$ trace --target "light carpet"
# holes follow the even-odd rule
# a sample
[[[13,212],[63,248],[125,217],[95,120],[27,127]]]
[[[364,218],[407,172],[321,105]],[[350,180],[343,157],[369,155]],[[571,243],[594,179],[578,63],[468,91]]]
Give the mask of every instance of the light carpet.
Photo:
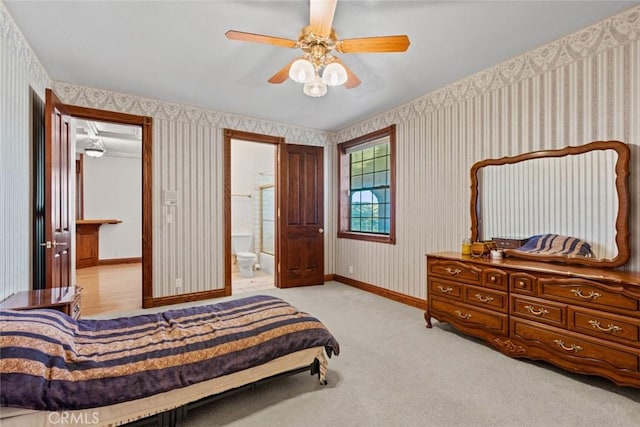
[[[476,339],[457,334],[451,326],[434,321],[433,329],[426,329],[422,311],[336,282],[328,282],[323,286],[263,291],[259,293],[280,297],[323,321],[340,343],[341,354],[329,360],[328,385],[320,386],[315,378],[305,373],[275,380],[194,410],[178,425],[187,427],[236,426],[506,426],[595,426],[640,426],[640,390],[617,386],[603,378],[568,373],[545,363],[510,358],[492,349]],[[162,311],[170,307],[161,307],[152,311]]]

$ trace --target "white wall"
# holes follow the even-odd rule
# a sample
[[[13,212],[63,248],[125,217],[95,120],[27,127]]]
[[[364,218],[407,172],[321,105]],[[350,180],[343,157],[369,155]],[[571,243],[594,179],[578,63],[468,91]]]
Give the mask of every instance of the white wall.
[[[51,84],[50,79],[5,8],[4,4],[0,2],[0,235],[3,243],[0,247],[0,300],[14,293],[31,289],[31,228],[32,216],[30,164],[31,160],[30,119],[31,114],[29,88],[33,89],[37,95],[44,99],[45,88]]]
[[[99,258],[103,260],[125,258],[137,258],[142,256],[142,240],[141,236],[142,224],[142,212],[141,199],[142,195],[141,168],[141,158],[123,157],[112,156],[107,154],[99,158],[84,156],[83,166],[84,208],[84,219],[116,219],[123,222],[116,224],[105,224],[100,227]]]
[[[259,201],[256,197],[257,176],[261,173],[273,173],[275,161],[275,145],[271,144],[251,142],[232,139],[231,144],[231,206],[232,222],[231,226],[232,234],[253,234],[255,242],[255,223],[259,216]]]
[[[336,144],[392,124],[397,123],[397,245],[388,245],[336,238],[336,264],[335,273],[404,294],[422,298],[426,297],[425,253],[446,250],[459,251],[462,238],[470,236],[470,184],[469,171],[472,164],[482,159],[516,155],[525,152],[584,144],[592,141],[617,139],[631,144],[630,186],[631,206],[630,223],[631,260],[623,269],[640,271],[640,182],[640,52],[640,22],[637,18],[640,6],[529,52],[342,131],[333,139]],[[335,179],[330,192],[337,194],[338,184]],[[349,266],[353,266],[354,275],[348,274]],[[335,146],[331,158],[337,158]]]

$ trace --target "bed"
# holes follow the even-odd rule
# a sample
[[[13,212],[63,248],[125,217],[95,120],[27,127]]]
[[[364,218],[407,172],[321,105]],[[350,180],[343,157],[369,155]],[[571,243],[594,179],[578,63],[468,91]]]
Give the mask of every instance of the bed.
[[[281,299],[269,296],[259,295],[216,304],[108,320],[76,320],[56,310],[0,311],[0,421],[3,426],[78,424],[115,425],[131,422],[159,414],[173,420],[184,414],[189,405],[276,376],[308,370],[326,384],[327,357],[339,354],[339,345],[333,336],[319,320],[297,309]]]

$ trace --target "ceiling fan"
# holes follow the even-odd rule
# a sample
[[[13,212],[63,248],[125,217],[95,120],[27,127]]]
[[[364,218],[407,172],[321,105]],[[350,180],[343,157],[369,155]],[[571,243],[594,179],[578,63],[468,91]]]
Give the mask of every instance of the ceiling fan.
[[[344,85],[348,89],[357,87],[362,81],[336,56],[329,54],[333,51],[340,53],[366,53],[403,52],[408,49],[410,42],[407,35],[398,35],[358,38],[339,40],[332,26],[337,0],[310,0],[310,24],[301,30],[297,40],[231,30],[224,33],[228,39],[250,42],[269,44],[281,47],[298,48],[303,51],[303,55],[294,59],[273,75],[268,81],[274,84],[279,84],[285,81],[288,77],[297,82],[304,83],[303,92],[309,96],[316,97],[325,95],[327,91],[327,86],[337,86]]]

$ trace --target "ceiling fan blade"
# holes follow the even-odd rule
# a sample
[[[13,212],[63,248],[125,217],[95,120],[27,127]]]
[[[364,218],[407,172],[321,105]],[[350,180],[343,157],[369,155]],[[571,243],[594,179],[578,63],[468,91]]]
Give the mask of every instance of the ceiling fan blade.
[[[294,58],[294,59],[273,75],[268,81],[270,83],[274,84],[278,84],[282,83],[289,78],[289,70],[293,62],[300,58]]]
[[[332,27],[337,0],[310,0],[310,31],[317,36],[325,37],[330,35]]]
[[[365,53],[388,52],[403,52],[407,50],[410,44],[410,41],[407,35],[395,35],[393,36],[388,36],[372,37],[348,39],[338,41],[336,45],[336,51],[343,53]]]
[[[346,64],[338,58],[334,56],[334,61],[340,63],[345,69],[347,73],[347,80],[344,85],[345,88],[349,89],[354,88],[360,85],[361,84],[361,80],[346,66]]]
[[[298,42],[293,40],[288,39],[264,35],[237,31],[233,30],[228,30],[225,34],[228,39],[249,42],[268,44],[284,47],[295,48]]]

